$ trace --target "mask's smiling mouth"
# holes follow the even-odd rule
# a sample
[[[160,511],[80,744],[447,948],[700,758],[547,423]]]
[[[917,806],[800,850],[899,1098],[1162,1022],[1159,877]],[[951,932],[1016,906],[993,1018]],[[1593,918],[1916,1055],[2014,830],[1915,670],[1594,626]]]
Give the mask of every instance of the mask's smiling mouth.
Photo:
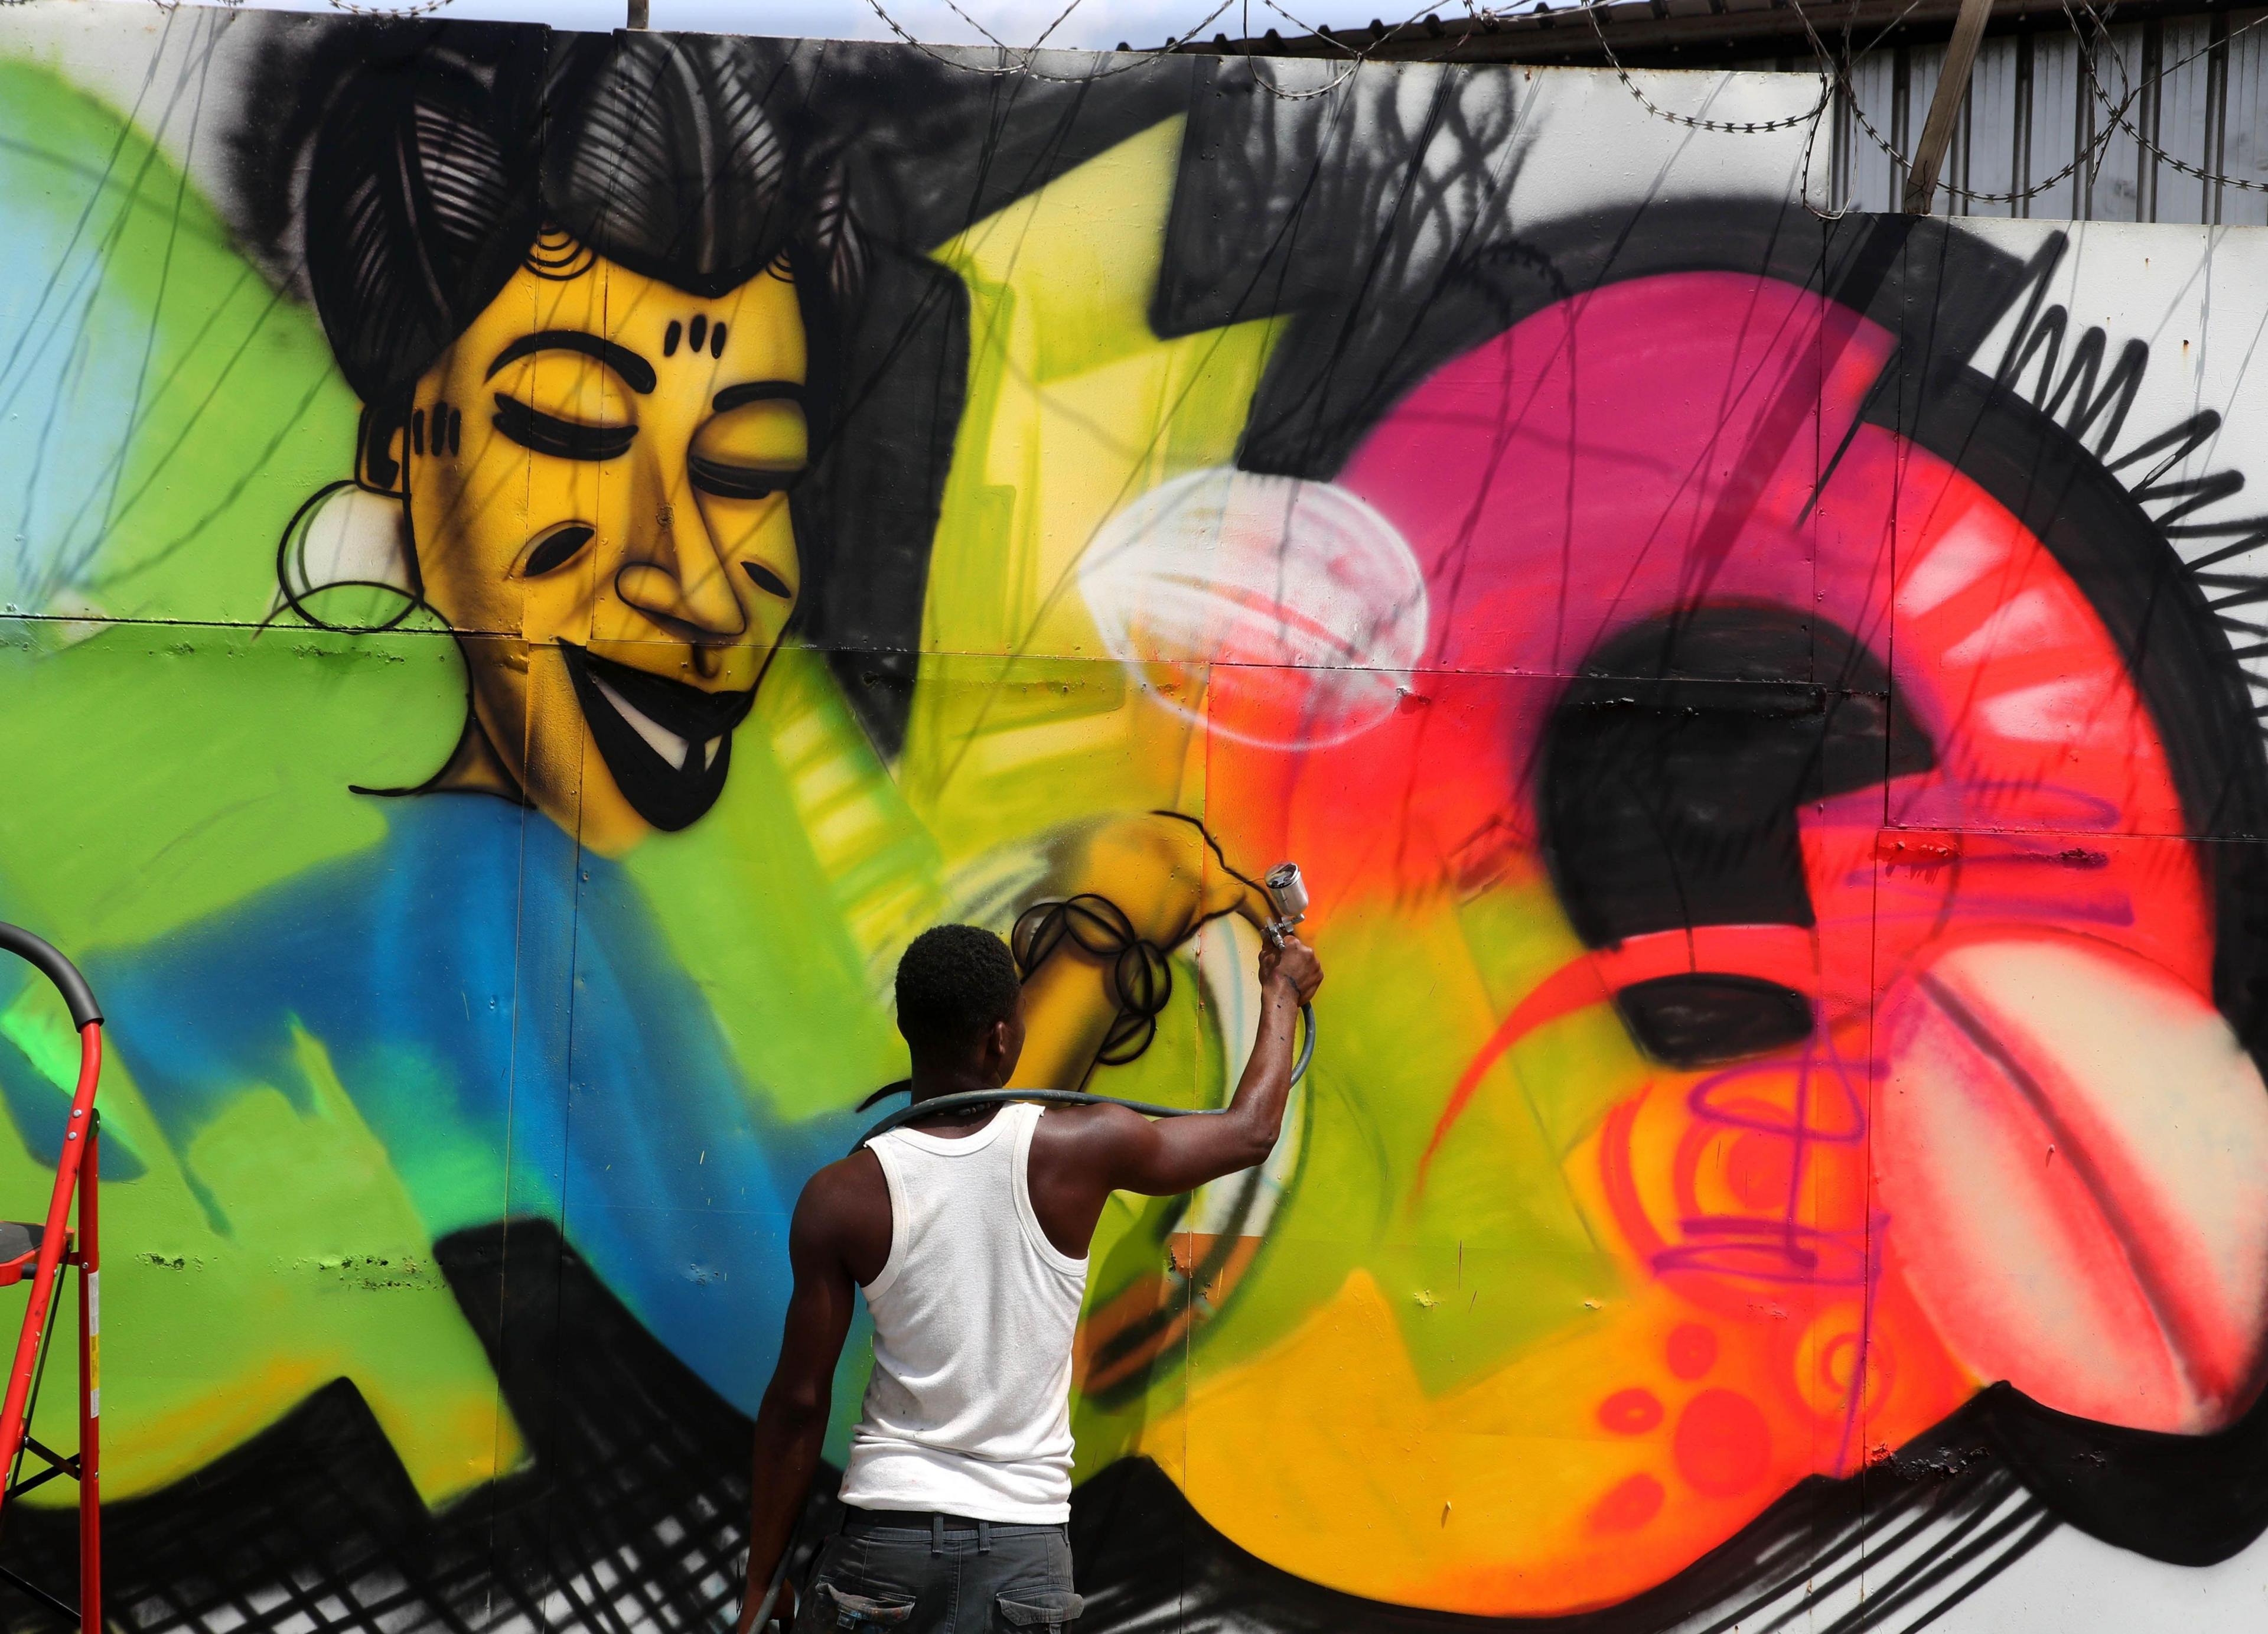
[[[752,707],[755,689],[712,692],[596,656],[578,645],[562,643],[563,656],[593,738],[624,799],[644,820],[660,831],[681,830],[707,812],[721,792],[728,772],[733,732]]]

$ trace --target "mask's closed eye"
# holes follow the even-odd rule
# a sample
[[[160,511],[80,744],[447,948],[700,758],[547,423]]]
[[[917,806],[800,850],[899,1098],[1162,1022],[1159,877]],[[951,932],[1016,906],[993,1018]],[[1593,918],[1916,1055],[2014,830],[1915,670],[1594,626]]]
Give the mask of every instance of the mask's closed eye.
[[[595,534],[593,526],[572,521],[555,527],[539,537],[526,553],[519,570],[521,577],[532,578],[555,571],[575,557]]]
[[[493,426],[504,437],[537,453],[571,460],[601,462],[619,458],[630,449],[639,428],[630,416],[628,393],[648,395],[656,386],[652,368],[644,359],[604,338],[576,330],[549,330],[525,336],[504,349],[484,377],[495,382]]]
[[[716,499],[762,501],[786,491],[805,471],[810,460],[808,431],[801,405],[787,398],[770,397],[733,404],[731,390],[719,394],[718,401],[728,405],[703,423],[694,436],[688,455],[688,476],[696,489]]]
[[[573,460],[600,462],[618,458],[629,450],[638,431],[636,425],[589,424],[553,416],[501,393],[492,397],[497,409],[491,422],[502,435],[535,453]]]

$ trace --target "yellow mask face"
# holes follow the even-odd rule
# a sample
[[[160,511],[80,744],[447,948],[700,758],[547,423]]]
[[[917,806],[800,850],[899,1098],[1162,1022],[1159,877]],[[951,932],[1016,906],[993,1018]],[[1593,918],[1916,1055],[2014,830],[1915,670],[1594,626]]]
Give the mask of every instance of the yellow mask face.
[[[548,233],[541,262],[533,257],[416,385],[409,419],[396,445],[425,600],[459,631],[471,678],[472,732],[486,739],[482,761],[541,810],[604,854],[620,854],[652,831],[682,828],[710,809],[725,784],[732,741],[798,600],[800,566],[787,492],[809,463],[806,337],[793,283],[783,264],[715,298],[703,299],[570,246],[561,254]]]

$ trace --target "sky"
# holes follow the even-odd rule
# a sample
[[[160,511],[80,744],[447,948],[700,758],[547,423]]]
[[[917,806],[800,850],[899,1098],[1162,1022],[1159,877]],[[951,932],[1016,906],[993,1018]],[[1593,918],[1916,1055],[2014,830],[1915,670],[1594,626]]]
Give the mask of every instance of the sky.
[[[1259,35],[1271,26],[1288,35],[1311,32],[1316,24],[1357,28],[1401,5],[1390,22],[1436,10],[1446,18],[1466,14],[1466,0],[1228,0],[1218,15],[1210,15],[1221,0],[650,0],[652,28],[811,38],[884,39],[895,38],[882,11],[916,40],[936,43],[988,44],[978,26],[1008,46],[1022,48],[1045,36],[1048,46],[1107,50],[1121,41],[1148,48],[1190,34]],[[605,29],[621,26],[625,0],[451,0],[443,9],[450,16],[545,22],[569,28]],[[261,9],[326,11],[328,0],[239,0]],[[1498,11],[1526,10],[1532,0],[1498,0]],[[372,0],[352,9],[387,10],[383,0]],[[115,4],[149,4],[151,0],[112,0]]]

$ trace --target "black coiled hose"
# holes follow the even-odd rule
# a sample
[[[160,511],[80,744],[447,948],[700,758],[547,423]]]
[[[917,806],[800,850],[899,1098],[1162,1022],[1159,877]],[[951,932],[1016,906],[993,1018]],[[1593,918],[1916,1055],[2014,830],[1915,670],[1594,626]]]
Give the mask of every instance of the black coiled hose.
[[[950,1093],[916,1102],[883,1118],[862,1135],[850,1149],[853,1152],[874,1138],[916,1119],[967,1108],[1017,1102],[1070,1105],[1115,1104],[1150,1117],[1219,1115],[1228,1108],[1200,1108],[1171,1107],[1082,1092],[1047,1089],[1004,1088]],[[1311,1005],[1302,1005],[1300,1012],[1303,1023],[1303,1042],[1290,1078],[1295,1086],[1308,1070],[1316,1045],[1316,1026]],[[861,1109],[893,1094],[910,1092],[910,1081],[902,1080],[879,1091],[862,1104]]]

